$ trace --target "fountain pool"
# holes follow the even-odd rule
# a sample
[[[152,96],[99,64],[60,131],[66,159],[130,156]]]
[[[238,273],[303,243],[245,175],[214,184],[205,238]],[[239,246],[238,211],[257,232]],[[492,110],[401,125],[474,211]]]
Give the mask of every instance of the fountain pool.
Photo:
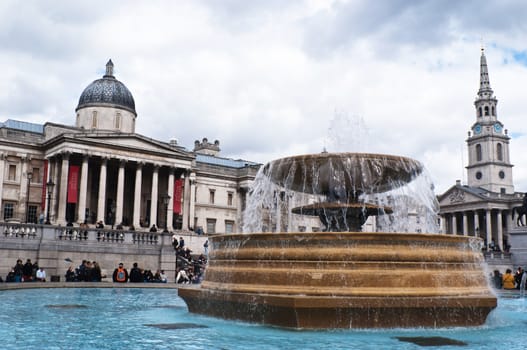
[[[509,350],[525,349],[525,338],[517,333],[527,322],[527,298],[500,298],[498,307],[492,311],[484,325],[477,327],[463,327],[430,329],[408,328],[376,329],[366,330],[352,329],[301,331],[218,319],[189,313],[182,299],[178,298],[175,290],[165,289],[72,289],[36,289],[4,291],[0,292],[3,307],[0,316],[0,336],[2,349],[200,349],[228,349],[232,350],[253,348],[262,349],[370,349],[452,349],[460,346],[438,346],[449,342],[454,345],[467,344],[459,348],[468,349],[493,349],[505,347]],[[424,346],[426,341],[436,341],[437,346]]]

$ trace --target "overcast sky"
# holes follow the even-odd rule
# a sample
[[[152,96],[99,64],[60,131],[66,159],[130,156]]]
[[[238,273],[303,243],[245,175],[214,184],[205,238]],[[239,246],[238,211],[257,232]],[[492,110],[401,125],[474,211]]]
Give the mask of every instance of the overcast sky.
[[[175,138],[190,151],[196,139],[219,140],[223,156],[265,162],[285,156],[323,151],[362,151],[409,156],[424,163],[435,184],[437,194],[443,193],[459,179],[466,181],[467,150],[465,141],[476,116],[473,103],[479,87],[480,49],[484,46],[489,67],[490,81],[498,101],[498,118],[509,131],[511,160],[516,191],[527,191],[527,146],[525,101],[527,74],[527,3],[520,1],[411,1],[407,0],[323,1],[244,0],[218,1],[4,1],[0,1],[0,120],[14,119],[40,123],[48,121],[73,125],[78,98],[86,86],[103,75],[107,60],[111,58],[115,65],[114,73],[133,93],[138,114],[136,133],[164,141]]]

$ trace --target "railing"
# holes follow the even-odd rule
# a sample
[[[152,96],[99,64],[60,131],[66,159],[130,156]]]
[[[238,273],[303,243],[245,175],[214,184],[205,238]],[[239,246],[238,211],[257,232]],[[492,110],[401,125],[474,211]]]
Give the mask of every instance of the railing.
[[[68,241],[87,242],[106,244],[124,244],[147,245],[159,245],[162,241],[162,233],[157,233],[122,230],[111,230],[75,227],[67,227],[44,225],[13,223],[0,223],[0,237],[7,239],[33,239],[42,238],[45,240]]]
[[[7,238],[33,239],[37,239],[37,231],[34,225],[12,224],[7,224],[2,227],[3,236]]]

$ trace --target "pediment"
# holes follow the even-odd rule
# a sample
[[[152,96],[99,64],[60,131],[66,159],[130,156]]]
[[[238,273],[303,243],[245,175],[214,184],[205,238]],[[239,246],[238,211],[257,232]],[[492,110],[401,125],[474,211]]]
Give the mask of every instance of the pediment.
[[[462,186],[453,186],[443,194],[438,197],[440,207],[442,207],[466,203],[480,202],[482,198],[473,193],[467,188]]]
[[[136,134],[127,134],[123,135],[119,134],[76,134],[74,138],[66,140],[69,142],[89,144],[96,148],[115,148],[123,150],[129,149],[130,152],[155,153],[163,153],[169,155],[190,156],[190,153],[179,147],[172,147],[164,143]]]

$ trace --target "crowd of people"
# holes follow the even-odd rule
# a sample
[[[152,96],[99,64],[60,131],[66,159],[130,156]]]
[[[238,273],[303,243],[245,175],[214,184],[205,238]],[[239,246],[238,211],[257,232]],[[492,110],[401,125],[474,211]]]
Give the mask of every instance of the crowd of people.
[[[5,282],[46,282],[46,272],[43,267],[39,267],[38,262],[31,262],[31,259],[27,259],[25,263],[22,262],[22,259],[17,259],[16,263],[9,272],[6,277]],[[3,280],[0,276],[0,282]]]
[[[506,271],[503,275],[499,270],[494,270],[492,278],[493,284],[496,289],[512,290],[518,290],[525,291],[527,283],[527,272],[521,266],[516,269],[515,273],[512,272],[512,269],[506,269]]]
[[[112,278],[113,282],[120,283],[132,282],[133,283],[167,283],[168,280],[164,270],[158,270],[154,273],[150,270],[143,269],[139,268],[138,264],[136,261],[130,271],[130,272],[125,268],[123,263],[119,263],[118,267],[113,271]]]

